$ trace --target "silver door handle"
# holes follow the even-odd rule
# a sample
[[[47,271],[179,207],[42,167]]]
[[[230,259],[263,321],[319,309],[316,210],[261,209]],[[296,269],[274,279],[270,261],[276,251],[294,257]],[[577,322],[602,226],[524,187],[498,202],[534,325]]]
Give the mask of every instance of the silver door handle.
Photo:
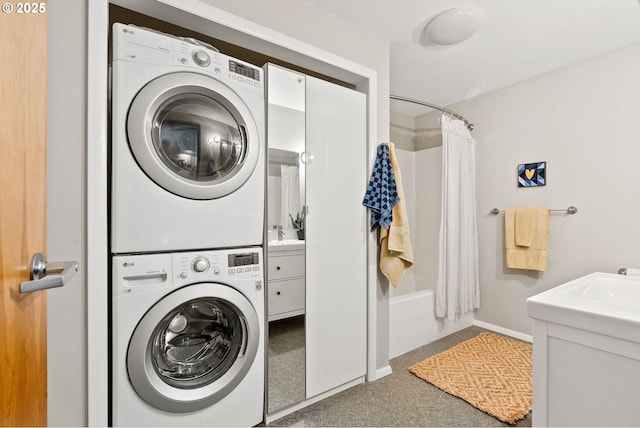
[[[79,269],[78,263],[74,261],[70,262],[55,262],[47,263],[41,253],[35,253],[32,258],[30,264],[30,271],[31,281],[20,282],[20,292],[24,293],[53,288],[65,286],[65,282],[72,278]]]

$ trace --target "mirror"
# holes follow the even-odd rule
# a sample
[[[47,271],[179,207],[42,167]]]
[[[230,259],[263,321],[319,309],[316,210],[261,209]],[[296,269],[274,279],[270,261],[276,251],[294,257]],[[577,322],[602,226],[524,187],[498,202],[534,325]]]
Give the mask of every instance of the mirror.
[[[305,300],[306,296],[305,263],[305,163],[312,161],[312,156],[305,152],[305,76],[272,64],[265,65],[267,85],[267,145],[268,149],[267,206],[267,220],[268,240],[266,248],[266,256],[268,269],[267,288],[268,347],[267,354],[267,413],[273,413],[306,399],[306,367]]]

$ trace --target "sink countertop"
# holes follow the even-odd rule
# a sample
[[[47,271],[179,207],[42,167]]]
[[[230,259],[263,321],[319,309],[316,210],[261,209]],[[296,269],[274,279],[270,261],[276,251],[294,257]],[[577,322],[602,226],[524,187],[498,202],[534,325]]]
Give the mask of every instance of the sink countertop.
[[[603,334],[622,339],[640,343],[640,276],[627,276],[608,273],[596,272],[576,279],[531,297],[527,299],[527,315],[532,318]]]
[[[272,252],[284,251],[305,250],[305,240],[295,240],[285,240],[281,241],[273,240],[268,242],[268,249]]]

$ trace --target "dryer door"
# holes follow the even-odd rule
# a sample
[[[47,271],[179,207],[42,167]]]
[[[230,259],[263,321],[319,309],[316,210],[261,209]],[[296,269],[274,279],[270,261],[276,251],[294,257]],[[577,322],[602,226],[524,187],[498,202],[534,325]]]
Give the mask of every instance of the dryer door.
[[[201,74],[189,72],[178,72],[164,75],[155,79],[143,87],[132,101],[127,118],[127,131],[129,144],[136,161],[150,179],[168,191],[185,198],[205,200],[219,198],[229,194],[241,187],[251,175],[257,163],[261,144],[256,122],[249,109],[237,93],[216,79]]]
[[[152,307],[142,318],[133,333],[127,353],[127,367],[130,380],[137,394],[150,405],[160,410],[179,413],[198,410],[212,405],[228,394],[242,381],[255,359],[261,334],[256,311],[244,295],[231,287],[215,283],[202,283],[184,287],[166,296]]]

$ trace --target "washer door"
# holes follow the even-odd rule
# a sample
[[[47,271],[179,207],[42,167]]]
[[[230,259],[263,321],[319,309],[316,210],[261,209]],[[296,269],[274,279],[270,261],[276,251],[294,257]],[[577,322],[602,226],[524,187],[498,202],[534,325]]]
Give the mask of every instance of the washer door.
[[[138,164],[149,178],[166,190],[182,197],[202,200],[220,198],[233,192],[242,186],[251,175],[257,163],[261,144],[257,124],[249,109],[237,93],[219,81],[201,74],[188,72],[179,72],[164,75],[151,81],[140,90],[132,102],[127,117],[127,131],[130,148]]]
[[[152,307],[142,318],[133,333],[127,353],[127,369],[132,386],[140,397],[150,405],[160,410],[179,413],[198,410],[212,405],[227,395],[242,381],[255,359],[261,334],[255,309],[243,294],[228,286],[215,283],[203,283],[184,287],[166,296]]]

